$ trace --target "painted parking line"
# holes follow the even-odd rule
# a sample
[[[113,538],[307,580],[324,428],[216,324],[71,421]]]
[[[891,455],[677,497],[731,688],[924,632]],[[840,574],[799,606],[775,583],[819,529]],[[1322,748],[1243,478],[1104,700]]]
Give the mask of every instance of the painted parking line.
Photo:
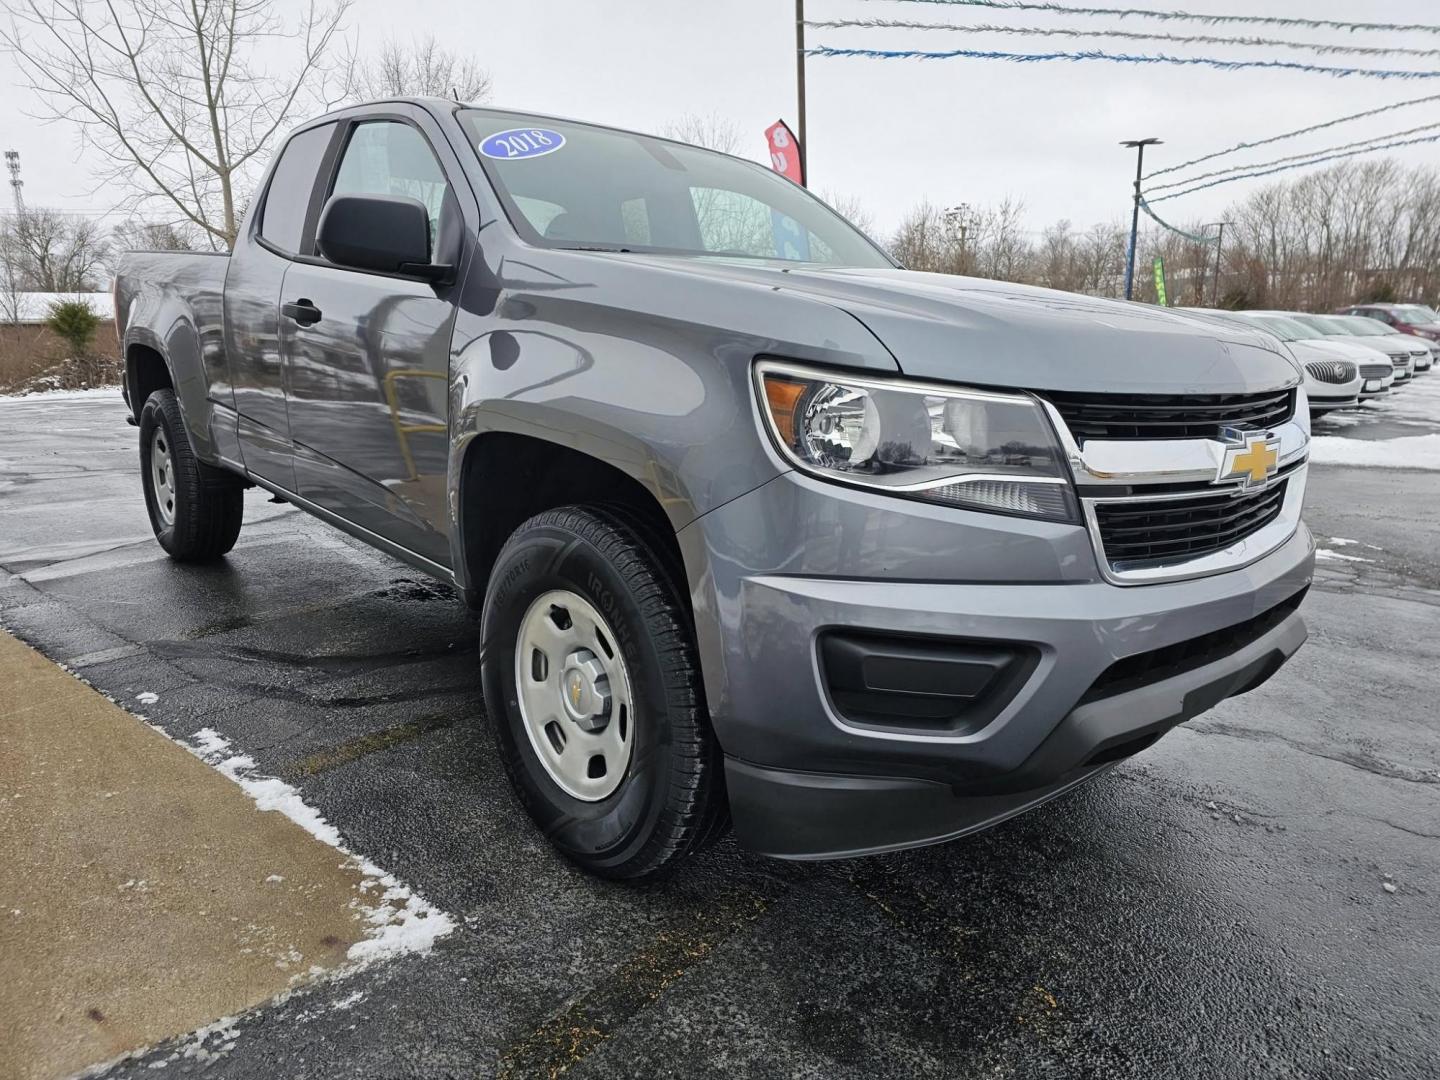
[[[452,927],[450,919],[379,868],[346,850],[337,831],[281,780],[266,776],[216,732],[204,731],[187,747],[172,741],[9,635],[0,631],[0,1012],[7,1033],[0,1040],[0,1076],[30,1079],[62,1076],[233,1016],[306,982],[341,974],[395,953],[426,948]]]

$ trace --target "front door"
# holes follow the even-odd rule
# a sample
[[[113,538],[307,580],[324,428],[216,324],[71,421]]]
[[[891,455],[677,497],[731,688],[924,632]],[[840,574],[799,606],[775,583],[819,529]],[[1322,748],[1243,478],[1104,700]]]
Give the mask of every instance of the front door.
[[[449,355],[454,313],[452,287],[336,267],[317,261],[291,263],[283,281],[281,343],[286,363],[298,493],[307,500],[442,567],[451,564],[445,493],[448,458],[447,414]],[[459,211],[431,145],[416,125],[399,118],[367,120],[354,124],[343,149],[330,194],[390,194],[417,197],[430,209],[432,246],[443,216]]]

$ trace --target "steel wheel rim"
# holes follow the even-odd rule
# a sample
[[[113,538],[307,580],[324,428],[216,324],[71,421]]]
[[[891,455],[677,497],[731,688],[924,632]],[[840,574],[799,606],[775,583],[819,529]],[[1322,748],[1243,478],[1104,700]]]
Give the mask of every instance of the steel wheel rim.
[[[175,517],[176,495],[170,440],[163,427],[157,426],[152,436],[150,451],[150,466],[155,509],[162,524],[166,526],[172,525]]]
[[[588,601],[571,590],[552,590],[535,599],[520,621],[515,658],[515,676],[521,720],[536,756],[551,780],[572,798],[595,803],[613,794],[624,779],[633,750],[635,714],[631,681],[616,637],[601,613]]]

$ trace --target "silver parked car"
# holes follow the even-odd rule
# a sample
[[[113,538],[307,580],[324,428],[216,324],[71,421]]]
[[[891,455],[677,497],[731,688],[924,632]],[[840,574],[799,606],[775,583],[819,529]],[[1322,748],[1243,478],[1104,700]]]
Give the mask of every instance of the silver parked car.
[[[1180,309],[1206,318],[1252,328],[1259,326],[1275,336],[1293,356],[1304,374],[1304,383],[1312,418],[1332,411],[1357,405],[1367,382],[1355,360],[1338,353],[1322,342],[1307,339],[1305,327],[1291,325],[1289,320],[1276,317],[1253,317],[1246,313],[1222,310],[1185,308]],[[1383,367],[1378,361],[1372,366],[1376,369]],[[1383,377],[1388,376],[1388,369],[1379,373]]]

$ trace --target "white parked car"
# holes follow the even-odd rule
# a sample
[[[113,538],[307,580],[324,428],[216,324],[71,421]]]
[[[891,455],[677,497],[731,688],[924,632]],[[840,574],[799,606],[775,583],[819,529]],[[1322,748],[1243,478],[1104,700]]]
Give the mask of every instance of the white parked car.
[[[1386,355],[1392,363],[1395,384],[1406,382],[1414,376],[1415,361],[1407,341],[1376,334],[1359,336],[1343,323],[1340,316],[1302,313],[1280,313],[1309,328],[1323,338],[1335,338],[1371,348]]]
[[[1357,338],[1378,338],[1390,343],[1401,345],[1408,349],[1413,363],[1413,370],[1416,375],[1427,373],[1432,370],[1436,353],[1440,351],[1440,346],[1417,336],[1408,334],[1372,318],[1357,316],[1336,315],[1327,317],[1345,327]]]
[[[1323,342],[1307,339],[1305,327],[1287,325],[1288,319],[1250,318],[1247,313],[1222,310],[1185,308],[1181,310],[1213,320],[1253,329],[1259,328],[1274,335],[1292,355],[1304,373],[1304,385],[1312,417],[1358,404],[1367,383],[1356,361],[1330,348]],[[1377,357],[1371,365],[1373,376],[1391,378],[1389,367]],[[1366,396],[1383,393],[1386,389],[1378,389]]]
[[[1357,364],[1362,380],[1362,386],[1359,396],[1361,401],[1387,394],[1391,391],[1395,379],[1393,365],[1388,355],[1341,335],[1325,336],[1283,314],[1246,311],[1233,313],[1248,320],[1251,325],[1260,324],[1278,335],[1282,333],[1292,336],[1291,347],[1302,341],[1311,346],[1319,347],[1330,356],[1348,359]]]

